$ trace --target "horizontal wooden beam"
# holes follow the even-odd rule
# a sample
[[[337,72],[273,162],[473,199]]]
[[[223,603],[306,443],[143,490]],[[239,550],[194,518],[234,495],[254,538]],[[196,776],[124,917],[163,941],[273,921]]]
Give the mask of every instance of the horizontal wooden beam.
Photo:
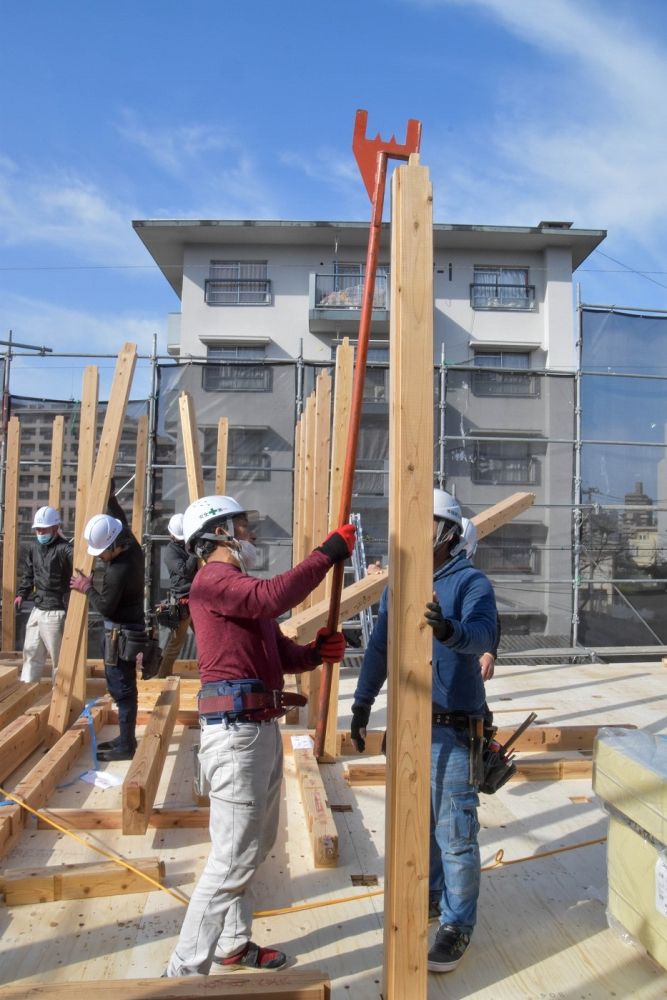
[[[17,688],[0,701],[0,729],[12,722],[20,716],[25,713],[26,709],[33,705],[40,699],[50,694],[51,684],[45,681],[30,683],[19,683]]]
[[[65,900],[79,899],[153,891],[154,887],[138,874],[113,862],[70,864],[32,869],[6,869],[0,880],[0,890],[4,895],[6,905],[13,906]],[[165,874],[165,864],[157,858],[132,858],[131,863],[134,868],[153,879],[161,882]]]
[[[122,787],[123,813],[123,833],[127,835],[146,833],[169,744],[175,724],[179,703],[180,679],[170,676],[165,682],[136,753],[130,765]]]
[[[592,759],[557,758],[555,759],[515,759],[516,773],[510,781],[551,781],[569,778],[586,778],[592,776]],[[384,785],[386,778],[386,766],[384,762],[377,763],[344,764],[344,776],[350,785],[359,786]]]
[[[313,855],[313,860],[315,868],[332,868],[338,865],[338,834],[333,815],[328,805],[326,793],[317,761],[312,750],[295,749],[293,755],[302,798],[306,822],[309,831]]]
[[[107,829],[122,829],[123,817],[122,809],[55,808],[42,811],[46,815],[58,823],[70,829],[88,830]],[[208,828],[210,815],[208,808],[176,808],[153,808],[147,827],[157,829],[193,829]],[[38,829],[46,829],[51,828],[46,819],[38,819]]]
[[[378,602],[388,580],[388,568],[366,577],[343,589],[341,599],[340,622],[352,617],[370,605]],[[477,530],[477,538],[481,539],[516,517],[527,509],[534,503],[535,493],[516,493],[472,518]],[[288,637],[299,643],[306,643],[314,639],[319,628],[327,622],[329,607],[329,603],[326,599],[294,615],[281,625],[282,632]]]
[[[47,722],[49,713],[48,703],[28,714],[22,715],[6,726],[0,733],[0,782],[2,782],[27,759],[30,755],[45,739]]]
[[[109,980],[62,983],[57,982],[20,984],[0,987],[0,1000],[71,1000],[73,992],[84,992],[98,1000],[172,1000],[271,1000],[277,996],[287,1000],[330,1000],[330,979],[318,970],[287,970],[274,972],[234,973],[230,975]]]

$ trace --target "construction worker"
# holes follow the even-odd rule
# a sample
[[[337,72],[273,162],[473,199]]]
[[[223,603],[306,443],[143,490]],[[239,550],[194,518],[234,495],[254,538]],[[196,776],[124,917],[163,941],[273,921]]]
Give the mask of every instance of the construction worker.
[[[281,735],[276,720],[291,705],[305,703],[305,697],[283,693],[284,672],[302,673],[324,662],[340,662],[346,643],[341,633],[322,628],[314,641],[302,647],[283,635],[274,619],[301,602],[322,580],[333,564],[348,558],[353,549],[355,529],[349,524],[331,533],[308,557],[288,571],[265,581],[246,574],[256,557],[255,536],[250,515],[233,497],[208,496],[193,502],[183,514],[185,547],[203,561],[190,589],[190,610],[196,631],[201,688],[198,704],[201,728],[199,763],[210,790],[210,855],[189,902],[181,933],[165,974],[171,977],[208,974],[214,960],[225,969],[279,969],[287,963],[286,955],[278,949],[258,946],[251,939],[253,904],[251,885],[254,874],[272,846],[277,833],[283,758]]]
[[[178,616],[164,650],[159,676],[164,679],[172,674],[173,665],[183,646],[188,629],[191,625],[191,617],[189,611],[189,594],[192,581],[198,568],[198,560],[195,555],[186,551],[183,532],[183,513],[175,513],[170,519],[168,525],[170,540],[165,551],[165,560],[170,580],[169,601]]]
[[[69,597],[69,582],[72,572],[72,547],[62,534],[60,514],[52,507],[43,505],[35,514],[32,525],[36,537],[28,549],[23,573],[14,602],[15,609],[19,610],[25,600],[32,600],[34,604],[26,626],[23,650],[23,664],[20,678],[22,682],[33,682],[41,679],[48,652],[52,666],[52,680],[54,680],[61,646],[67,605]]]
[[[138,696],[135,658],[122,658],[122,641],[130,632],[145,634],[144,607],[144,558],[142,549],[127,526],[119,519],[108,514],[97,514],[89,520],[84,529],[84,537],[88,544],[88,553],[99,558],[104,564],[104,573],[100,590],[94,589],[92,575],[85,575],[77,568],[70,582],[72,588],[87,596],[90,606],[101,615],[104,621],[104,659],[107,688],[117,705],[120,731],[118,737],[108,742],[98,744],[97,758],[101,761],[130,760],[135,754],[137,743],[135,734]]]
[[[432,721],[430,885],[437,881],[434,873],[440,868],[445,875],[440,900],[440,925],[428,956],[428,969],[437,973],[454,970],[468,946],[475,924],[480,878],[477,808],[479,802],[476,784],[471,784],[471,754],[476,750],[473,735],[485,713],[485,692],[479,661],[481,654],[494,647],[496,632],[496,606],[492,587],[485,575],[472,566],[460,544],[463,527],[461,509],[455,497],[438,488],[434,492],[433,548],[434,600],[426,605],[425,619],[433,630],[432,677],[433,717]],[[358,750],[363,752],[371,707],[387,676],[387,589],[380,600],[379,615],[362,663],[352,708],[351,736]]]

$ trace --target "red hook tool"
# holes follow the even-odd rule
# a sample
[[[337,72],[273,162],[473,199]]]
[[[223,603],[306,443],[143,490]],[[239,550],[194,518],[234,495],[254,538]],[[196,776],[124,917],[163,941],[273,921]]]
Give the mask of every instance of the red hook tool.
[[[408,160],[410,155],[419,151],[421,135],[421,123],[414,119],[408,120],[405,143],[399,144],[393,135],[389,141],[382,140],[379,134],[373,139],[366,138],[367,110],[358,110],[356,114],[352,147],[362,177],[372,203],[372,207],[354,372],[350,416],[338,520],[339,527],[346,524],[350,519],[353,482],[363,401],[363,395],[381,231],[384,198],[388,159]],[[330,699],[333,666],[324,663],[318,702],[318,714],[314,744],[314,755],[320,758],[323,753]],[[344,563],[334,565],[327,627],[333,632],[338,629],[344,572]]]

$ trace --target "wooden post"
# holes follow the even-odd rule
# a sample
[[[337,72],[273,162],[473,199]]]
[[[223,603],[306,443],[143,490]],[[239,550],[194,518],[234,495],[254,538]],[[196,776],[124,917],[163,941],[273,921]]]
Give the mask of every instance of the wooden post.
[[[328,371],[322,371],[318,377],[316,384],[314,426],[312,519],[311,538],[311,547],[325,538],[327,532],[329,509],[329,457],[331,437],[331,377]],[[313,728],[317,722],[318,698],[322,668],[317,667],[306,674],[309,689],[308,724]],[[310,605],[324,598],[326,591],[326,582],[322,581],[309,596]],[[332,575],[328,574],[327,579]]]
[[[140,544],[143,540],[144,528],[144,520],[146,489],[146,473],[148,449],[148,417],[145,413],[139,417],[137,424],[136,455],[136,462],[134,486],[131,529],[133,534]]]
[[[432,191],[427,169],[419,165],[419,157],[412,153],[408,165],[397,168],[392,179],[390,434],[388,678],[388,718],[384,948],[384,995],[387,1000],[410,1000],[427,996],[427,920],[429,860],[432,632],[423,620],[424,605],[431,599],[433,580],[432,520],[433,516],[433,302]]]
[[[61,501],[64,425],[64,415],[59,415],[54,418],[53,425],[49,493],[48,504],[59,512]]]
[[[183,391],[179,397],[179,405],[188,490],[189,502],[193,502],[204,494],[203,477],[196,419],[192,399],[189,393]]]
[[[76,505],[74,531],[75,539],[81,538],[85,527],[87,506],[93,472],[97,429],[97,414],[99,383],[99,372],[97,366],[89,366],[84,369],[77,447],[78,460],[77,467]],[[80,643],[72,690],[72,697],[75,704],[85,704],[86,669],[88,646],[88,629],[84,626]]]
[[[334,388],[333,429],[332,437],[328,531],[337,529],[338,514],[340,507],[340,497],[352,392],[354,352],[350,345],[349,338],[345,338],[337,349]],[[337,732],[338,696],[340,665],[336,663],[332,670],[329,709],[324,746],[324,759],[335,759],[337,752],[336,742]],[[333,574],[329,573],[326,578],[325,599],[329,601]]]
[[[18,496],[20,449],[20,425],[18,417],[12,417],[8,423],[7,442],[5,488],[4,505],[5,503],[2,584],[2,652],[14,651],[16,639],[14,599],[16,595],[16,580],[18,545]]]
[[[119,354],[104,422],[87,505],[86,520],[106,510],[110,480],[116,461],[137,353],[136,344],[125,343]],[[50,745],[64,732],[70,720],[70,715],[77,716],[83,706],[73,698],[73,684],[82,636],[87,620],[87,599],[82,593],[72,591],[67,612],[51,708],[47,741]],[[91,574],[94,558],[88,553],[83,533],[74,539],[74,566],[86,574]]]
[[[228,454],[229,422],[227,417],[219,418],[218,427],[216,458],[215,487],[215,493],[218,495],[226,495],[226,489]]]

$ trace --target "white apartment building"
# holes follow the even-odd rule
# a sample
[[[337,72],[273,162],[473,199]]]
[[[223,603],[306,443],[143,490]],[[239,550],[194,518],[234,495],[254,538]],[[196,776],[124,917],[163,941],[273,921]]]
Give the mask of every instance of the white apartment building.
[[[494,580],[506,629],[566,635],[571,625],[571,545],[574,412],[574,323],[572,273],[605,238],[605,231],[576,229],[568,222],[542,222],[534,228],[437,224],[434,228],[434,393],[437,435],[435,459],[443,483],[456,494],[470,516],[516,490],[532,490],[537,504],[512,525],[480,546],[478,562]],[[230,418],[230,465],[243,464],[243,449],[250,448],[256,498],[258,469],[284,463],[293,439],[295,411],[270,399],[277,362],[327,366],[342,336],[357,337],[368,228],[366,223],[277,221],[141,220],[132,225],[181,302],[180,312],[169,317],[168,354],[182,362],[207,359],[200,382],[206,419],[200,421],[204,451],[220,415]],[[358,480],[357,506],[377,543],[372,556],[387,549],[378,541],[386,513],[386,453],[378,444],[386,427],[389,344],[389,225],[383,227],[369,359],[379,366],[369,371],[365,421],[369,460]],[[282,477],[279,488],[269,471],[265,495],[274,514],[274,532],[290,535],[291,488]],[[239,467],[230,480],[229,492],[244,492],[248,478]],[[444,401],[437,393],[446,385]]]

